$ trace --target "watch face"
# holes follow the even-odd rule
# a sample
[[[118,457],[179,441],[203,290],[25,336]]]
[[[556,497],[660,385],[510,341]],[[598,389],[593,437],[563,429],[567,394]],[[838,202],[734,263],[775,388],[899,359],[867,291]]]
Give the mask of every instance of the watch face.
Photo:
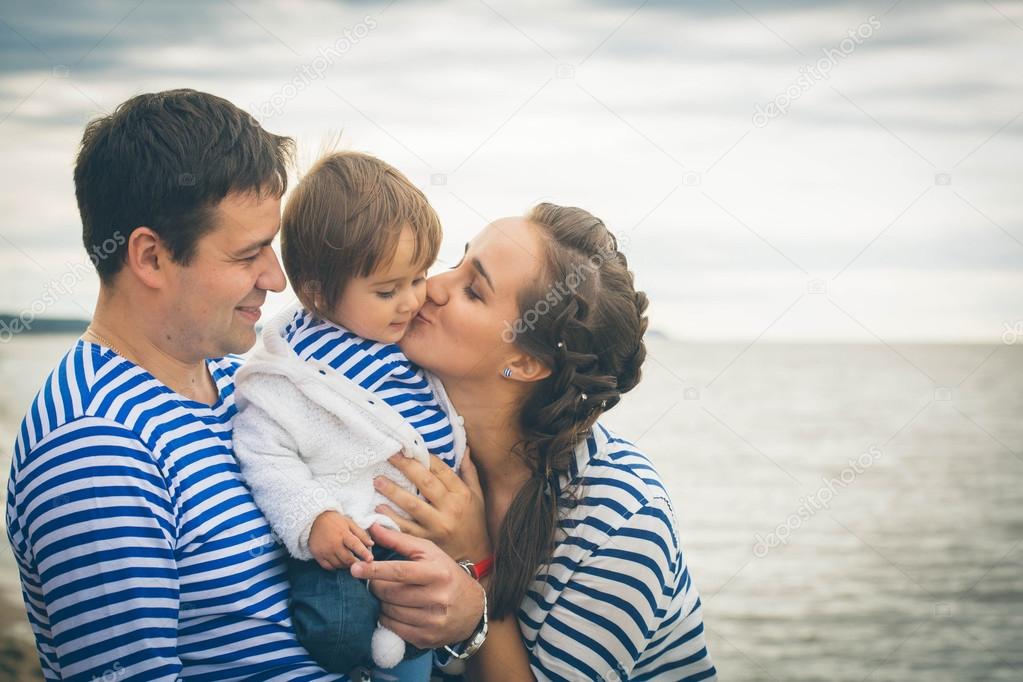
[[[480,621],[472,635],[466,640],[453,646],[447,645],[443,647],[445,651],[456,659],[465,660],[475,654],[485,641],[488,631],[488,603],[486,590],[481,585],[483,600],[483,612]],[[470,568],[464,564],[472,566],[472,562],[464,561],[456,562],[471,575]]]
[[[455,658],[461,660],[465,660],[469,658],[478,651],[485,641],[488,631],[488,620],[485,612],[476,630],[468,640],[453,646],[445,646],[444,649]]]

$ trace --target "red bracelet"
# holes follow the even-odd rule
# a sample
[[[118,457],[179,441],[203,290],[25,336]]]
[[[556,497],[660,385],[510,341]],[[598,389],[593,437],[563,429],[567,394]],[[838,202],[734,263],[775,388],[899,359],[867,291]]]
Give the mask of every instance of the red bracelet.
[[[494,555],[491,555],[472,565],[470,571],[471,575],[478,581],[487,575],[492,571],[494,559]]]

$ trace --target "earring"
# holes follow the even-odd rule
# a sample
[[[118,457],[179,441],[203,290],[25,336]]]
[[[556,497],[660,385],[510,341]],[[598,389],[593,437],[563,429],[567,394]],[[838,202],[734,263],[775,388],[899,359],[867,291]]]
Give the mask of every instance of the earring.
[[[505,378],[509,378],[511,376],[512,372],[513,371],[509,368],[505,368],[502,373]]]

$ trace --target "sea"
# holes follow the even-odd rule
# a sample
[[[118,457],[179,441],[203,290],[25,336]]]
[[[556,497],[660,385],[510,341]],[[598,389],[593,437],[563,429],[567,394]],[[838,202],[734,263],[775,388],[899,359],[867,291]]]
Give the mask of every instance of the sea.
[[[722,680],[891,680],[966,681],[1023,680],[1023,358],[1023,344],[1011,338],[998,345],[873,344],[687,343],[651,334],[643,380],[601,422],[648,454],[670,490],[688,566],[702,597],[707,642]],[[68,335],[19,336],[0,347],[0,463],[5,478],[18,424],[44,378],[75,339]],[[0,557],[0,679],[39,679],[13,558],[4,535]]]

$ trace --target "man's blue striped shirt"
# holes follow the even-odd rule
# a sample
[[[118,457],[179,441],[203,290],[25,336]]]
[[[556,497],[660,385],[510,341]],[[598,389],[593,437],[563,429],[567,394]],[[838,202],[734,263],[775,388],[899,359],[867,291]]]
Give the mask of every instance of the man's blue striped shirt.
[[[17,437],[8,488],[7,513],[8,536],[20,569],[23,595],[46,679],[83,680],[112,676],[144,680],[345,680],[320,669],[297,643],[288,612],[288,588],[283,550],[273,542],[268,525],[241,479],[232,450],[231,429],[235,412],[233,375],[241,360],[235,357],[206,362],[220,394],[213,407],[181,397],[138,366],[102,346],[79,340],[53,371],[29,409]]]

